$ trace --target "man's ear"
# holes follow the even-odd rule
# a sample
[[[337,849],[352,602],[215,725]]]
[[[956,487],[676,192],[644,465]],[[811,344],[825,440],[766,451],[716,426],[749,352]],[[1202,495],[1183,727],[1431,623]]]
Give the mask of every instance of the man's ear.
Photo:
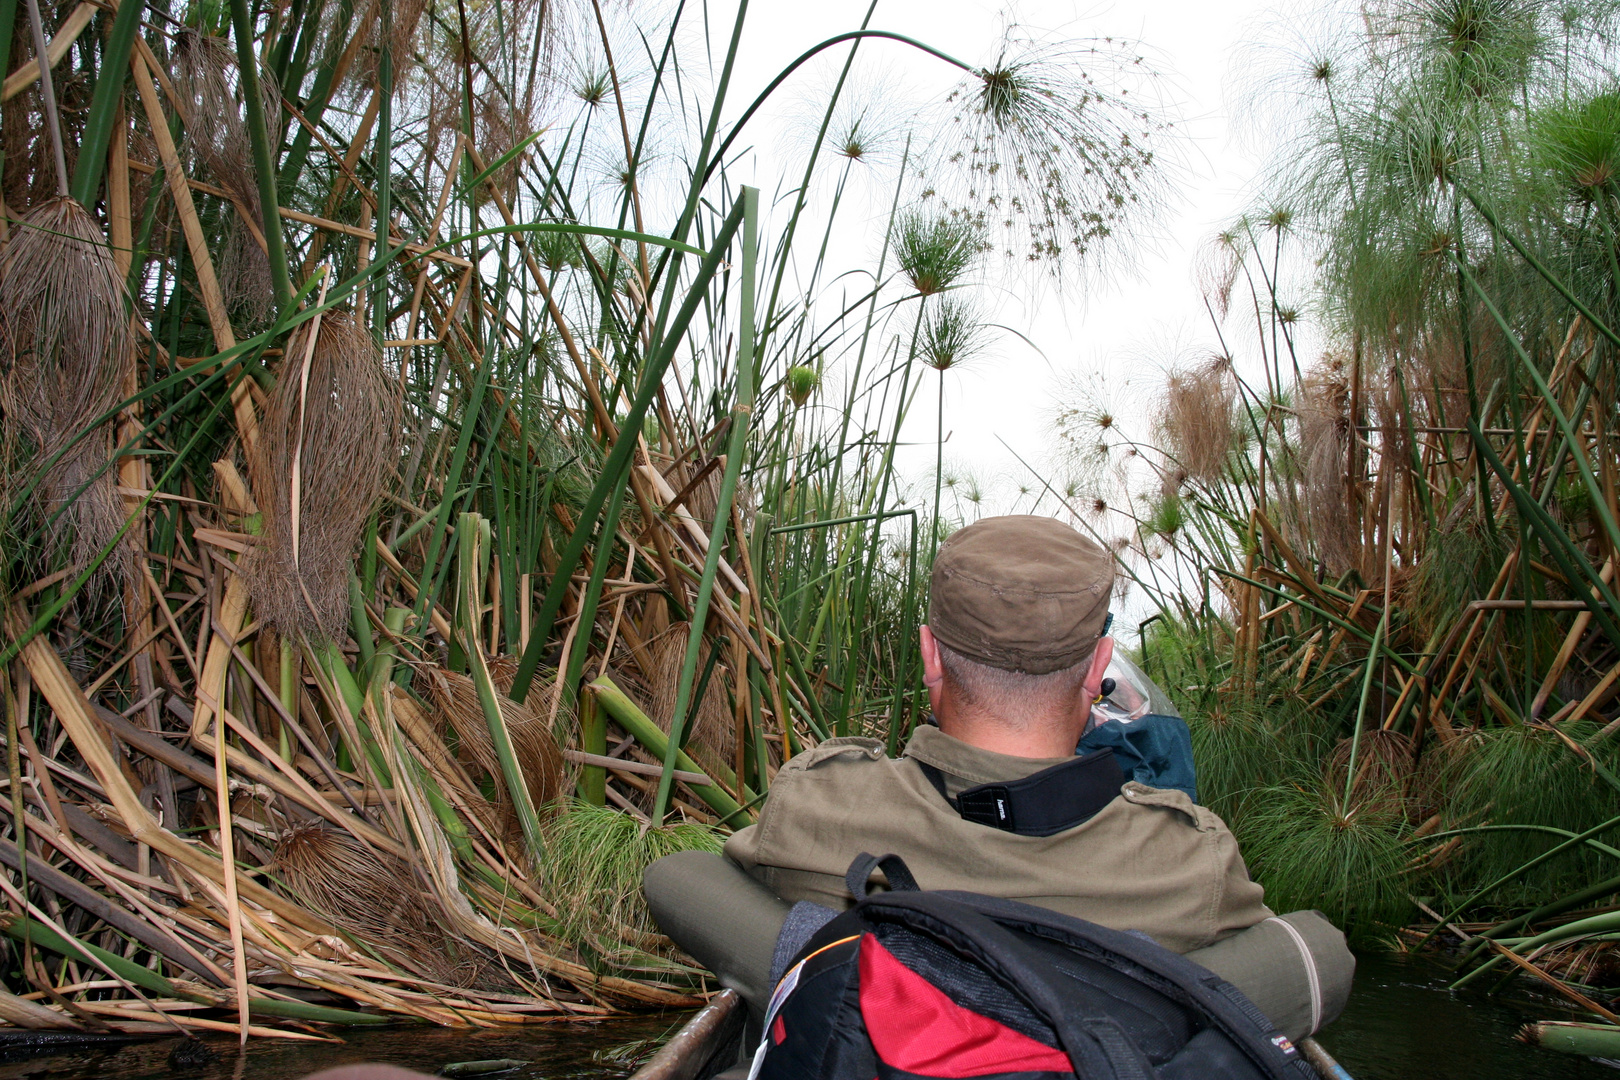
[[[939,688],[943,683],[944,671],[943,663],[938,643],[928,625],[924,624],[919,627],[919,641],[923,667],[923,679],[925,686],[932,690]]]
[[[1087,708],[1101,693],[1101,686],[1107,668],[1112,658],[1114,643],[1112,637],[1104,637],[1099,640],[1093,654],[1089,670],[1082,684],[1085,702]]]

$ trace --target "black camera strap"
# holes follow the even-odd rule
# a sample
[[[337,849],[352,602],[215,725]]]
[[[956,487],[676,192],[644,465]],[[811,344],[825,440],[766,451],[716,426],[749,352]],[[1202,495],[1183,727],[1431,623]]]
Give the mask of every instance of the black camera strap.
[[[1047,837],[1085,822],[1118,796],[1126,777],[1109,747],[1042,770],[1014,781],[983,784],[963,790],[955,799],[947,794],[944,775],[940,769],[916,758],[917,763],[936,790],[964,820],[1025,836]]]

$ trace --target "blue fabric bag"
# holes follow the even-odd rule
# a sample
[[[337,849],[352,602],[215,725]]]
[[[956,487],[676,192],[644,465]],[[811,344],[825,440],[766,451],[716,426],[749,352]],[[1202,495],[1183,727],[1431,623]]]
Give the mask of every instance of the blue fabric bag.
[[[1084,754],[1107,748],[1113,749],[1115,758],[1128,778],[1151,787],[1182,790],[1197,804],[1196,776],[1189,730],[1184,720],[1175,716],[1148,714],[1131,721],[1113,720],[1100,724],[1085,734],[1078,744],[1076,753]]]

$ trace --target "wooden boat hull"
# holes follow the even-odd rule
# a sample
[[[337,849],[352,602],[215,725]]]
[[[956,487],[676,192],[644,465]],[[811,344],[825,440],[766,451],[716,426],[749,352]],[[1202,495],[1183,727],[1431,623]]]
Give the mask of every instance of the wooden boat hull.
[[[734,990],[726,989],[715,995],[704,1008],[695,1014],[649,1059],[632,1075],[631,1080],[708,1080],[736,1065],[747,1011],[742,999]]]

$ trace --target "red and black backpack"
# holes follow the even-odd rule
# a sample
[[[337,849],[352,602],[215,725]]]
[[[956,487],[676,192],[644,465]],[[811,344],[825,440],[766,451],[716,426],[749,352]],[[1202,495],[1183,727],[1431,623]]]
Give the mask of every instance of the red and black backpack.
[[[861,855],[846,876],[858,904],[827,922],[799,951],[774,991],[749,1080],[887,1080],[989,1078],[1008,1080],[1311,1080],[1317,1074],[1241,992],[1212,973],[1136,933],[1117,931],[1018,902],[955,891],[919,891],[902,859]],[[868,895],[868,877],[881,866],[891,890]]]

